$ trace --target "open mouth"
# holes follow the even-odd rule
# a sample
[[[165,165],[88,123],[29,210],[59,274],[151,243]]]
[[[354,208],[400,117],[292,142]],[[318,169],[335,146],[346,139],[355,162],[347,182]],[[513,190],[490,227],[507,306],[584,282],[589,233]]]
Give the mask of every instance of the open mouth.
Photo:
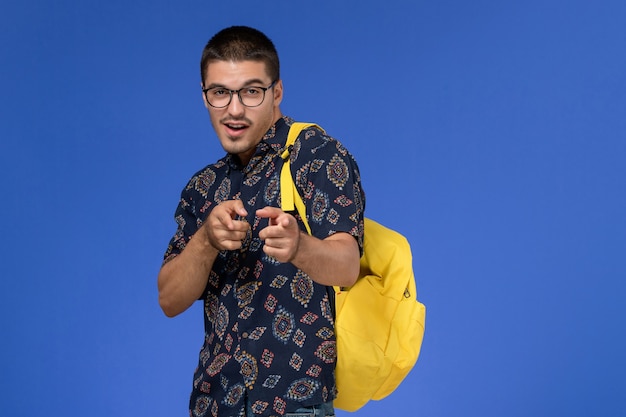
[[[227,122],[223,123],[223,124],[231,135],[238,135],[242,133],[248,128],[249,128],[249,123],[230,121],[232,122]]]
[[[242,130],[246,128],[248,126],[243,124],[228,123],[226,124],[225,124],[229,129],[234,130]]]

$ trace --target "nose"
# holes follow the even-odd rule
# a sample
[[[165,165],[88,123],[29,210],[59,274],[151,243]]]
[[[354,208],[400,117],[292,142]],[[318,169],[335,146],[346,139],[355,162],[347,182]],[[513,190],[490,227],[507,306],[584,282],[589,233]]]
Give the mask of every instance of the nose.
[[[231,100],[228,106],[227,105],[228,112],[230,115],[235,116],[242,116],[244,112],[245,107],[241,102],[238,92],[234,92],[232,96]]]

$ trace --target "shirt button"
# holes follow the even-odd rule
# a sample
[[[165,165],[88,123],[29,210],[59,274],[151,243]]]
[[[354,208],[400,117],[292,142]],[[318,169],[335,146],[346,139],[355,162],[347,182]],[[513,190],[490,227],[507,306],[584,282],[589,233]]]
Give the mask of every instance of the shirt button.
[[[245,333],[242,333],[242,337],[244,338],[248,338],[249,334],[247,332],[243,332]]]

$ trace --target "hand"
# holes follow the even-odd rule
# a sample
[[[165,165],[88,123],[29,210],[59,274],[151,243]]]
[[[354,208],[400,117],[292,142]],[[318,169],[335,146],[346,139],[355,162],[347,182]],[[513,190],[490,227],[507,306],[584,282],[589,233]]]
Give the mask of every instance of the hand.
[[[249,223],[244,220],[238,220],[238,218],[247,216],[247,212],[245,209],[241,200],[228,200],[221,203],[212,210],[202,227],[205,232],[210,244],[217,250],[236,250],[241,248],[242,243],[250,229]]]
[[[269,222],[268,226],[259,232],[259,236],[264,242],[263,250],[268,255],[273,257],[282,263],[291,262],[295,257],[299,247],[301,231],[295,217],[275,207],[266,207],[256,211],[256,216],[260,218],[268,218]]]

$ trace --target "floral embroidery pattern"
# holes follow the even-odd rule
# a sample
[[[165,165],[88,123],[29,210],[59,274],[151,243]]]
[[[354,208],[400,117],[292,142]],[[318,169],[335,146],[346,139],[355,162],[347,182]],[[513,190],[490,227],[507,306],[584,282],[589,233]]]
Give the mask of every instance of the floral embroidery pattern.
[[[294,330],[295,325],[295,321],[293,315],[287,311],[281,306],[278,311],[274,317],[273,328],[273,333],[277,340],[281,341],[281,342],[286,345],[291,335]]]

